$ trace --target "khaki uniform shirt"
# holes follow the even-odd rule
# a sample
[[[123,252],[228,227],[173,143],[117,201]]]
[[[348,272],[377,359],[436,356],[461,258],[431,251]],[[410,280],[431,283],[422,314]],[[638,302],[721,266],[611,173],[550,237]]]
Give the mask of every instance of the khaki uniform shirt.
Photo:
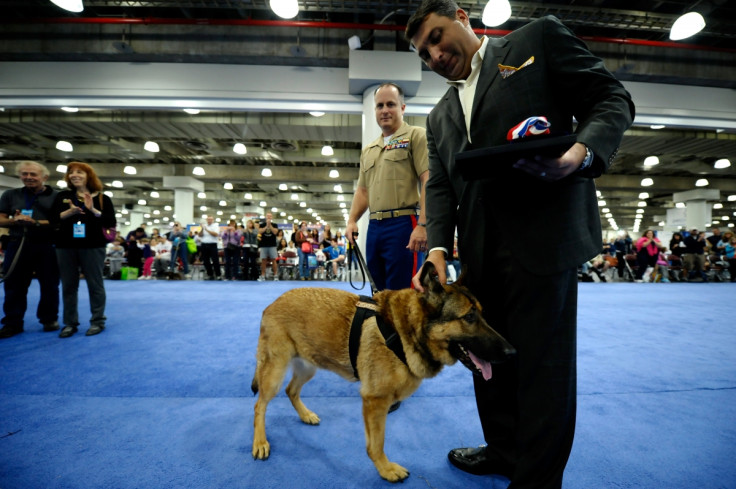
[[[388,144],[384,145],[384,136],[380,137],[362,150],[358,186],[367,188],[368,193],[369,207],[371,212],[414,207],[418,207],[420,194],[419,189],[419,175],[428,170],[428,152],[425,128],[409,126],[405,121],[389,140]]]

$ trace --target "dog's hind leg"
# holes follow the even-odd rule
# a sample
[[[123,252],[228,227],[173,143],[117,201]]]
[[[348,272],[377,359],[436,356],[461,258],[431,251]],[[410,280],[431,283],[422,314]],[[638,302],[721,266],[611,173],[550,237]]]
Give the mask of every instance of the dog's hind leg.
[[[289,358],[273,356],[261,351],[261,345],[259,344],[257,376],[257,384],[259,392],[259,396],[255,404],[254,411],[254,434],[252,450],[252,455],[254,459],[267,459],[270,454],[270,445],[266,438],[265,425],[265,421],[266,409],[269,402],[275,397],[279,390],[288,368]]]
[[[285,390],[300,418],[304,423],[315,425],[320,423],[320,418],[305,406],[300,397],[301,390],[305,383],[309,381],[314,376],[316,371],[316,367],[310,363],[298,358],[292,359],[293,377]]]
[[[364,419],[367,451],[368,455],[373,462],[381,477],[391,482],[397,482],[402,481],[409,476],[409,471],[400,465],[389,461],[384,451],[385,429],[386,420],[391,400],[383,397],[377,398],[367,398],[363,397],[363,415]]]

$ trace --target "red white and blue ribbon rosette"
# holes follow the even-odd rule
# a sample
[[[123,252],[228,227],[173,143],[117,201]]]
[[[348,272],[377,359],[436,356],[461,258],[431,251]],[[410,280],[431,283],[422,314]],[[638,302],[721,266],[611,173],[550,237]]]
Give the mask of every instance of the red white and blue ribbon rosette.
[[[529,117],[509,130],[507,134],[507,140],[509,141],[530,136],[550,134],[551,123],[543,116]]]

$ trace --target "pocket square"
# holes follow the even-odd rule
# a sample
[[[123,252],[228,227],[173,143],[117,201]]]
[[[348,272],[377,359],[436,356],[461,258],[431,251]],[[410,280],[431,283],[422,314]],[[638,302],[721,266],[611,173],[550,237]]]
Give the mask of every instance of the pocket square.
[[[504,79],[514,74],[518,71],[534,63],[534,56],[531,56],[528,60],[518,67],[509,66],[498,64],[499,71],[501,75]]]

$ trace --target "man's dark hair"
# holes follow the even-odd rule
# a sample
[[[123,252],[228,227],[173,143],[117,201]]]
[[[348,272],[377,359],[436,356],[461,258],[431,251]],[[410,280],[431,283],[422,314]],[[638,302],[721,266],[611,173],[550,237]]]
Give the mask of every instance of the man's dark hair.
[[[434,13],[439,16],[443,16],[454,19],[459,8],[458,4],[453,0],[424,0],[420,5],[416,12],[409,19],[405,32],[405,38],[410,44],[412,38],[417,32],[425,19],[429,14]]]

